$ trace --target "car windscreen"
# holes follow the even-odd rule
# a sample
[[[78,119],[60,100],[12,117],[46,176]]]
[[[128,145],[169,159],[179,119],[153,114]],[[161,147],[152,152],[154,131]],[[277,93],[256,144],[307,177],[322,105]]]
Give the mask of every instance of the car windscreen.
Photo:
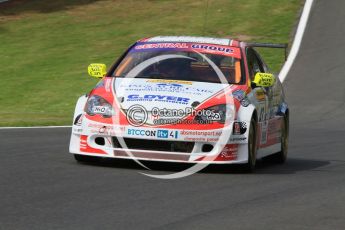
[[[224,81],[231,84],[237,84],[242,82],[241,59],[240,49],[235,47],[222,46],[218,45],[183,43],[137,43],[126,55],[114,71],[112,75],[118,77],[157,79],[193,81],[216,83],[224,83]]]

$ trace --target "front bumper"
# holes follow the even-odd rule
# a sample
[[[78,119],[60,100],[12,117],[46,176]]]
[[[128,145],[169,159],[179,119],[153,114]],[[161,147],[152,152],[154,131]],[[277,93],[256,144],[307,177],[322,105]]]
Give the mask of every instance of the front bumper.
[[[203,135],[199,135],[193,130],[176,133],[176,130],[167,130],[170,132],[161,133],[159,138],[155,132],[156,137],[139,137],[130,133],[132,135],[125,135],[129,133],[128,129],[114,131],[114,128],[104,126],[101,130],[98,125],[95,131],[95,124],[93,128],[87,127],[73,127],[72,130],[70,145],[70,152],[76,154],[112,158],[153,161],[191,163],[212,164],[239,164],[248,162],[248,149],[245,135],[239,136],[230,135],[224,143],[217,143],[216,131],[209,132],[201,131]],[[153,129],[144,129],[135,128],[138,130],[146,130],[148,135]],[[143,132],[137,132],[138,135]]]

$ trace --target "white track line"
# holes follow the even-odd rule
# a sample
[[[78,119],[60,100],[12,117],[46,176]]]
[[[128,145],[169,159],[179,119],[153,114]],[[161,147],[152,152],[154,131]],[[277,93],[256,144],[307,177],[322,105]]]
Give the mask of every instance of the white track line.
[[[291,68],[292,65],[298,53],[302,40],[308,20],[313,2],[315,0],[306,0],[299,24],[297,30],[292,47],[289,54],[288,58],[283,67],[279,75],[279,79],[283,82]],[[28,129],[53,128],[67,128],[72,126],[35,126],[33,127],[0,127],[0,129]]]
[[[296,34],[294,39],[293,44],[286,62],[285,63],[282,69],[279,74],[279,78],[283,83],[287,76],[297,55],[299,51],[300,47],[306,27],[314,0],[306,0],[302,14],[299,23]]]

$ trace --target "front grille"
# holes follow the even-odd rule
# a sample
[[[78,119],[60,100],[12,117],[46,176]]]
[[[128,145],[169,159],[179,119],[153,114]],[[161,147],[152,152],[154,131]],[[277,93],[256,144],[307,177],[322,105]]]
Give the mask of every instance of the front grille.
[[[176,141],[154,140],[139,139],[129,138],[123,138],[126,144],[128,149],[147,150],[159,151],[178,152],[182,152],[191,153],[193,149],[195,142]],[[119,142],[116,137],[113,137],[113,141],[115,149],[116,148],[125,148],[125,146],[121,146]]]

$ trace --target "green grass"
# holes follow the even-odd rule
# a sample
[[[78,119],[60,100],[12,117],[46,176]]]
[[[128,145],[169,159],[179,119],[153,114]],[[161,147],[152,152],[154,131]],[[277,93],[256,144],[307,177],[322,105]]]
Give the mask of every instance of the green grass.
[[[300,0],[209,0],[209,6],[206,26],[204,27],[206,1],[196,0],[160,0],[129,0],[125,1],[117,0],[63,0],[57,1],[25,0],[13,0],[14,2],[0,4],[0,76],[1,80],[0,101],[0,126],[61,125],[70,125],[73,114],[75,103],[78,97],[88,91],[96,84],[96,80],[87,76],[86,68],[90,62],[102,62],[110,66],[128,46],[140,38],[158,35],[197,35],[239,38],[246,41],[273,42],[285,43],[291,41],[291,35],[297,22],[299,13],[304,1]],[[264,57],[274,72],[278,72],[284,59],[282,50],[264,51]]]

